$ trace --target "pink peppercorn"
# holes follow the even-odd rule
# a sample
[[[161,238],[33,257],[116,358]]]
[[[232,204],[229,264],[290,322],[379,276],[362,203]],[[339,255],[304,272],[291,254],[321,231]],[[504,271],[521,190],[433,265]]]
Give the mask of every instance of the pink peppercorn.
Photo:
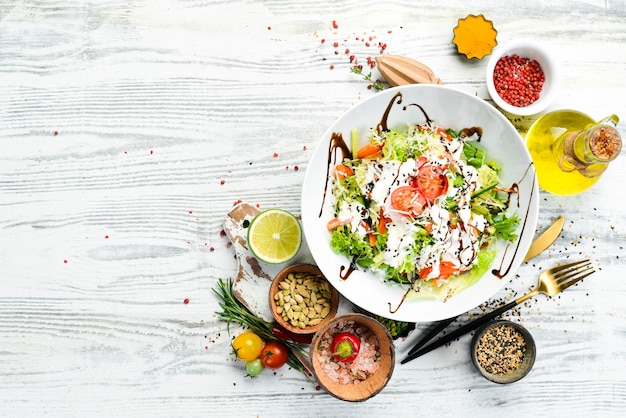
[[[504,56],[499,59],[494,68],[493,79],[495,89],[498,94],[504,101],[513,106],[520,107],[528,106],[538,100],[545,80],[545,75],[538,61],[514,55]]]

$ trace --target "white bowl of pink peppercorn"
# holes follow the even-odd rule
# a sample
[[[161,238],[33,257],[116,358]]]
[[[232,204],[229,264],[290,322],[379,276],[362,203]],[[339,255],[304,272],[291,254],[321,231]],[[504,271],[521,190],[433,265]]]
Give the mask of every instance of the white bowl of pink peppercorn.
[[[545,110],[554,100],[558,94],[561,82],[560,70],[556,61],[548,49],[538,42],[530,40],[514,40],[499,46],[495,48],[487,64],[486,77],[486,83],[489,94],[496,105],[506,113],[522,116],[528,116],[537,114]]]

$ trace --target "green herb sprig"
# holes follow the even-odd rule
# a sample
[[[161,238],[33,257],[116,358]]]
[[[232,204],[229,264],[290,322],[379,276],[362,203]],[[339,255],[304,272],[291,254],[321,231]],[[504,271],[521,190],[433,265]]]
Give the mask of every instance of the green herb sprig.
[[[273,333],[274,323],[268,322],[251,313],[235,296],[232,289],[232,279],[223,280],[218,278],[217,287],[213,289],[213,293],[220,299],[219,305],[222,311],[215,311],[219,318],[227,322],[227,329],[230,335],[230,322],[236,322],[249,328],[265,341],[278,341],[284,344],[288,348],[289,352],[287,363],[289,366],[303,373],[310,379],[310,373],[298,356],[308,356],[302,346],[295,342],[278,338]]]
[[[384,89],[384,85],[382,81],[378,79],[374,80],[372,77],[372,71],[367,74],[363,74],[362,69],[358,66],[352,66],[350,69],[351,72],[356,74],[359,75],[363,75],[363,79],[369,82],[371,87],[372,88],[378,91],[380,91]]]

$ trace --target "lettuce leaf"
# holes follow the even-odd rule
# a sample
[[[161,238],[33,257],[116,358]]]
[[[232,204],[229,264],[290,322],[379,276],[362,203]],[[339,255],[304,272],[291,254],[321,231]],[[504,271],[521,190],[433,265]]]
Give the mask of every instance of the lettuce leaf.
[[[345,255],[354,260],[359,265],[363,267],[368,267],[374,263],[374,253],[373,249],[366,240],[364,240],[358,233],[352,233],[349,226],[344,225],[336,228],[331,235],[330,247],[336,253]]]

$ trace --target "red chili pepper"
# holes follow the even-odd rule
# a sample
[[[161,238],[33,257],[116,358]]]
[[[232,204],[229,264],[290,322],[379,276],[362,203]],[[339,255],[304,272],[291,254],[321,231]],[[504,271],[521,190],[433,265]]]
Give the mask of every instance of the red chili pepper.
[[[296,334],[289,331],[283,327],[278,324],[275,324],[272,330],[272,334],[276,337],[283,340],[291,340],[298,343],[305,344],[311,344],[312,340],[312,335],[306,335]]]
[[[360,349],[360,340],[358,336],[348,332],[343,332],[334,336],[331,347],[333,357],[336,361],[347,362],[351,362],[356,359]]]

